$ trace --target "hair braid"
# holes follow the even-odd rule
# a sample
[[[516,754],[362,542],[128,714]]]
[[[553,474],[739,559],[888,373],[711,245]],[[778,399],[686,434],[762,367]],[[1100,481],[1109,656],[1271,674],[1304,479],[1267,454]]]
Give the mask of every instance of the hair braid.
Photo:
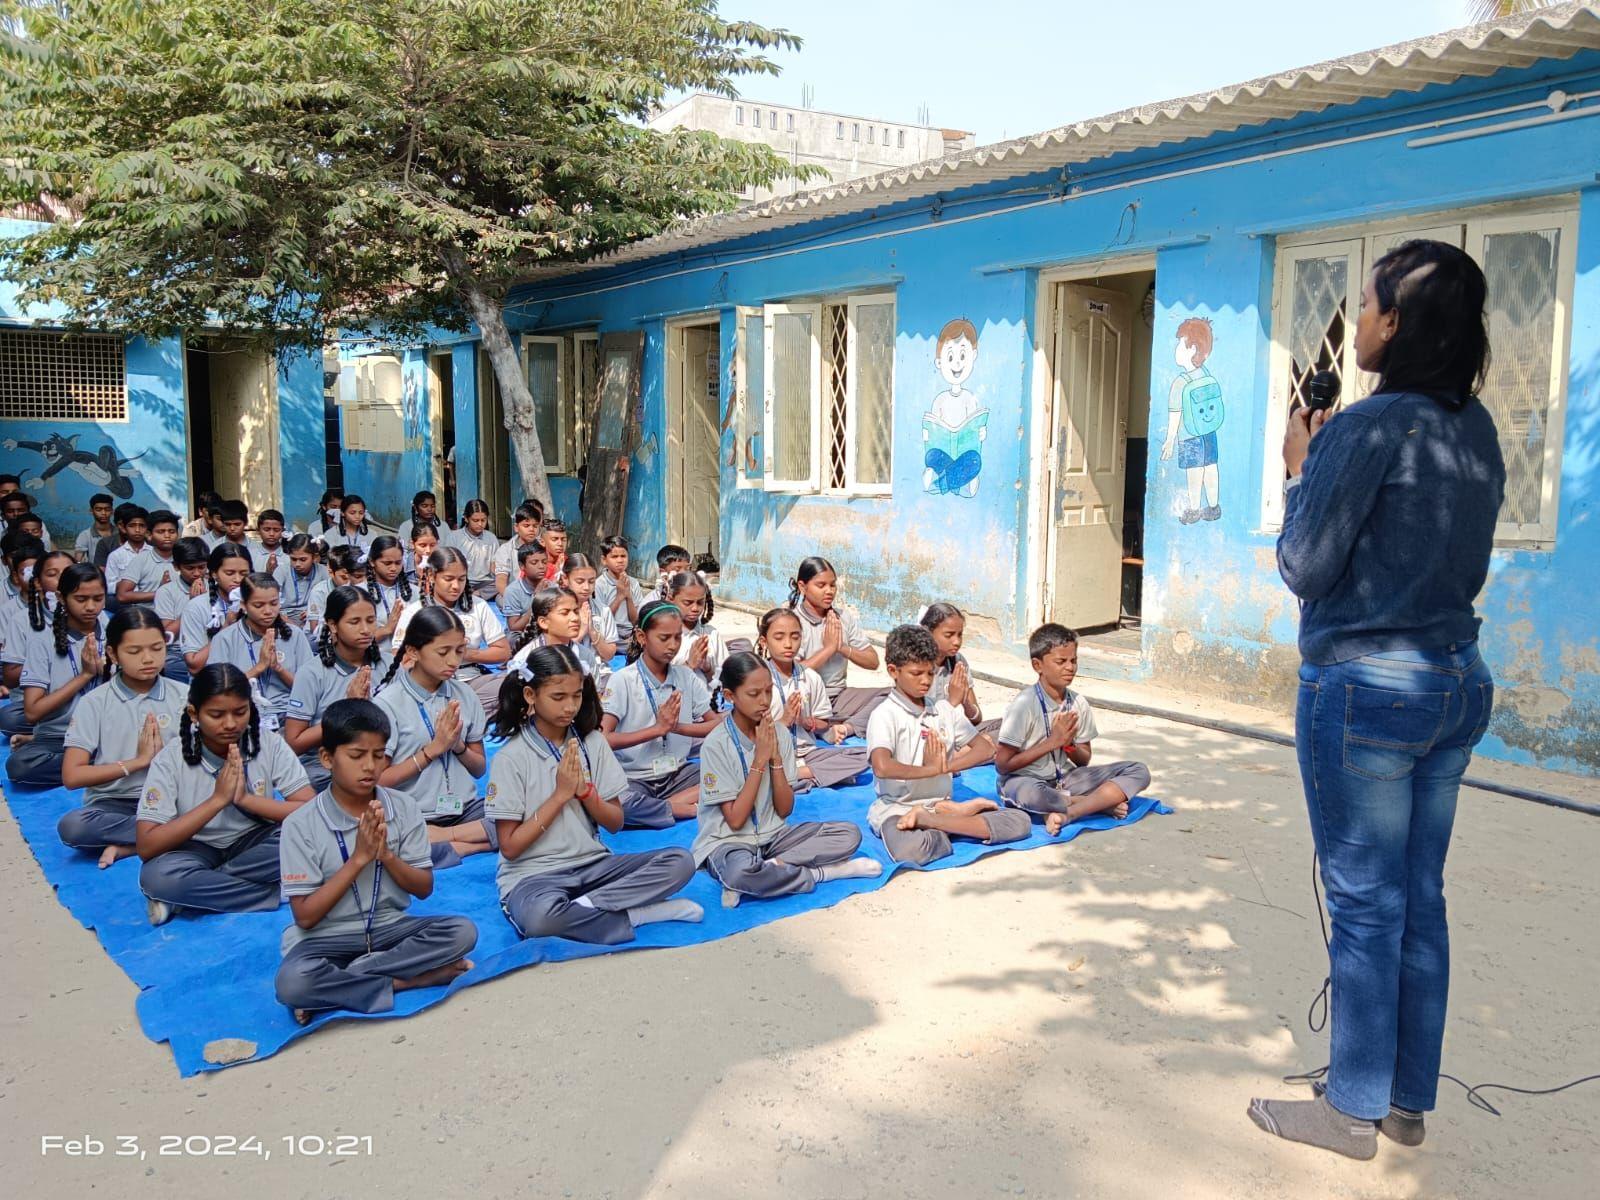
[[[279,639],[285,642],[292,640],[293,635],[291,627],[283,616],[281,610],[276,618],[272,627],[275,631]]]
[[[47,610],[42,588],[35,582],[31,585],[28,597],[29,626],[36,632],[41,632],[47,627],[49,614]]]
[[[397,581],[397,588],[403,602],[409,603],[413,597],[410,582],[403,569]]]
[[[261,750],[260,713],[253,699],[250,702],[250,719],[247,727],[240,740],[241,757],[246,760],[254,760]]]
[[[201,758],[200,740],[187,706],[181,718],[179,734],[181,750],[184,761],[191,766],[199,765]]]
[[[68,638],[66,604],[58,598],[57,608],[53,616],[52,621],[55,649],[57,657],[67,657],[69,645]]]
[[[332,642],[330,623],[324,622],[318,636],[317,654],[324,667],[331,668],[335,665],[335,657]]]
[[[399,669],[404,655],[397,653],[392,660],[388,669],[381,680],[371,691],[374,696],[391,682]]]

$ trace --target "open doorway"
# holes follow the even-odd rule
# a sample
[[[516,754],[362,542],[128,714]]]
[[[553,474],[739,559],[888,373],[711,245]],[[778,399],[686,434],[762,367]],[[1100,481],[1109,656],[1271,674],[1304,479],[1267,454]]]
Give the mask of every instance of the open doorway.
[[[430,353],[428,379],[430,439],[433,452],[431,488],[439,502],[439,510],[448,525],[455,527],[458,523],[453,471],[455,439],[453,371],[453,355],[449,349]]]
[[[480,348],[478,355],[478,425],[479,471],[476,496],[488,504],[490,515],[489,528],[499,537],[509,536],[511,529],[511,513],[508,434],[505,426],[502,395],[487,353]]]
[[[273,357],[224,338],[195,338],[185,346],[185,384],[194,493],[212,489],[226,499],[243,499],[253,515],[265,508],[280,508],[282,495],[277,416],[277,380]]]
[[[1141,611],[1154,280],[1154,268],[1131,262],[1121,271],[1046,277],[1041,307],[1041,342],[1045,355],[1045,407],[1049,422],[1037,474],[1041,488],[1046,565],[1042,573],[1042,610],[1046,617],[1089,633],[1101,649],[1138,654]]]
[[[719,559],[720,497],[720,326],[717,318],[700,318],[668,325],[666,385],[667,426],[666,479],[667,504],[666,529],[668,540],[687,547],[695,561],[704,553]]]

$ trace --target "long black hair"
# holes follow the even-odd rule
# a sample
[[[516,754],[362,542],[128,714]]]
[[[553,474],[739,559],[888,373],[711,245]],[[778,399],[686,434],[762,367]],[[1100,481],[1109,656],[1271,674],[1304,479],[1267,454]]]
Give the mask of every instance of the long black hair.
[[[629,643],[625,655],[627,663],[633,663],[643,656],[643,635],[660,620],[670,617],[682,618],[681,610],[669,601],[659,600],[647,603],[638,611],[638,618],[634,626],[632,639]]]
[[[165,633],[165,625],[151,608],[141,605],[134,605],[122,609],[108,622],[105,638],[107,651],[116,647],[127,634],[140,630],[151,630]],[[111,657],[108,652],[104,657],[102,680],[108,680],[112,678],[113,666]]]
[[[330,590],[326,600],[323,622],[318,635],[317,651],[324,668],[334,668],[336,660],[335,640],[332,631],[333,627],[345,614],[351,606],[360,603],[372,604],[376,609],[376,602],[367,593],[352,585],[341,585]],[[382,657],[376,636],[368,647],[363,659],[364,663],[371,666],[380,665]]]
[[[363,510],[363,518],[359,528],[356,532],[364,536],[368,533],[368,524],[365,513],[366,503],[360,495],[354,494],[348,494],[343,496],[340,502],[341,515],[338,524],[338,531],[340,535],[347,536],[350,532],[347,526],[345,514],[352,506],[359,504]]]
[[[373,564],[379,555],[390,550],[399,550],[402,557],[402,568],[397,579],[397,590],[403,602],[409,602],[412,598],[411,586],[404,569],[405,548],[397,537],[389,535],[381,535],[373,540],[367,552],[368,581],[369,585],[368,591],[375,606],[381,604],[381,594],[378,589],[382,586],[377,580]]]
[[[61,550],[53,550],[36,557],[32,577],[23,583],[23,593],[26,599],[30,627],[36,632],[45,630],[51,615],[47,609],[42,577],[45,566],[51,560],[58,557],[66,558],[70,564],[74,562],[72,554]]]
[[[390,683],[401,666],[406,649],[421,649],[443,634],[453,629],[464,634],[465,629],[458,615],[450,609],[439,605],[425,604],[412,617],[387,672],[372,691],[374,695]]]
[[[924,609],[917,622],[931,633],[947,621],[954,619],[965,620],[963,612],[954,605],[947,602],[934,602]],[[953,657],[943,659],[936,665],[941,668],[952,663]]]
[[[826,559],[820,556],[811,556],[802,560],[791,583],[791,590],[788,602],[789,607],[798,608],[801,598],[801,586],[820,574],[826,572],[837,573],[832,564]]]
[[[274,576],[260,572],[253,572],[246,575],[240,584],[241,599],[247,602],[256,591],[269,590],[275,593],[281,593],[280,584]],[[286,642],[293,638],[291,628],[284,618],[280,609],[271,626],[278,638]]]
[[[1379,258],[1372,268],[1372,281],[1381,313],[1398,312],[1398,327],[1383,351],[1378,390],[1384,392],[1409,391],[1431,394],[1451,408],[1464,407],[1482,386],[1490,355],[1485,316],[1487,284],[1481,267],[1459,247],[1437,241],[1414,238]]]
[[[714,611],[714,602],[711,586],[696,572],[692,571],[676,572],[667,580],[664,586],[663,598],[672,600],[685,589],[696,586],[703,588],[706,594],[706,602],[699,624],[703,626],[710,624]]]
[[[58,583],[56,608],[52,620],[56,657],[67,657],[69,652],[68,618],[66,600],[85,584],[97,580],[105,587],[105,577],[102,571],[92,563],[75,563],[63,571]]]
[[[544,635],[544,631],[539,628],[539,621],[550,615],[561,600],[570,598],[581,610],[582,603],[571,589],[562,584],[554,584],[542,588],[531,596],[529,611],[529,623],[519,636],[513,650],[513,654]]]
[[[752,652],[739,652],[729,656],[724,662],[719,673],[719,682],[721,687],[729,692],[736,690],[757,670],[769,670],[767,662]]]
[[[305,533],[296,533],[286,539],[283,547],[283,551],[286,558],[290,555],[308,550],[312,552],[315,558],[311,575],[314,578],[321,563],[321,556],[320,551],[324,544]],[[293,570],[292,563],[289,570]]]
[[[433,500],[436,506],[435,510],[437,514],[437,496],[429,490],[420,490],[414,494],[411,504],[410,513],[410,518],[414,526],[420,523],[435,524],[438,517],[426,518],[421,513],[419,507],[424,500]]]
[[[757,645],[763,657],[770,659],[771,655],[765,640],[772,625],[778,620],[784,618],[792,619],[799,623],[801,619],[792,607],[782,606],[770,609],[759,618],[757,627],[758,633]],[[797,657],[795,664],[797,670],[801,665]]]
[[[253,566],[253,559],[247,548],[240,544],[224,541],[212,548],[207,558],[208,580],[208,592],[213,604],[219,599],[219,591],[216,581],[216,573],[227,560],[237,558],[242,559]]]
[[[461,566],[468,574],[467,582],[453,607],[456,612],[468,613],[472,611],[474,595],[471,584],[470,569],[464,554],[454,547],[441,545],[430,554],[425,565],[427,576],[422,576],[423,565],[419,565],[419,577],[422,600],[425,606],[439,606],[433,595],[433,575],[453,563]]]
[[[201,763],[202,739],[190,714],[197,711],[209,700],[221,694],[247,700],[250,706],[250,720],[239,742],[241,756],[246,760],[253,760],[260,751],[260,715],[251,693],[251,681],[238,667],[226,663],[210,663],[199,671],[192,679],[188,695],[188,703],[180,724],[180,743],[184,761],[192,767]]]
[[[318,521],[324,533],[333,528],[338,523],[327,516],[327,509],[332,502],[340,500],[342,506],[343,493],[341,489],[335,488],[329,488],[323,493],[318,505]]]
[[[571,728],[581,740],[601,727],[602,711],[596,685],[569,646],[546,646],[534,650],[522,664],[508,671],[499,691],[499,703],[495,721],[495,734],[502,739],[511,737],[534,721],[534,712],[524,696],[524,688],[531,688],[536,692],[551,678],[572,674],[580,675],[583,697]]]

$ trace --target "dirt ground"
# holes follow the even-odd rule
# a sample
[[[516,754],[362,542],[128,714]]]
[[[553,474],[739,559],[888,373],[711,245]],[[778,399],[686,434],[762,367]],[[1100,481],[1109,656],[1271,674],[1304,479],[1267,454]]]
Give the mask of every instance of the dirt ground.
[[[1306,1010],[1324,975],[1303,809],[1291,750],[1160,720],[1103,713],[1097,755],[1146,759],[1175,814],[1038,852],[998,854],[964,870],[898,876],[882,891],[711,945],[540,966],[488,983],[409,1021],[334,1025],[267,1061],[185,1081],[136,1025],[134,987],[56,902],[9,818],[0,819],[0,870],[9,881],[0,928],[0,1156],[9,1195],[364,1197],[393,1193],[550,1197],[1088,1197],[1169,1198],[1388,1197],[1592,1197],[1600,1157],[1600,1084],[1541,1099],[1492,1094],[1504,1118],[1479,1113],[1448,1083],[1420,1150],[1382,1143],[1377,1161],[1362,1165],[1267,1138],[1244,1115],[1251,1095],[1294,1095],[1278,1077],[1325,1063],[1327,1039],[1307,1032]],[[1600,935],[1595,913],[1600,820],[1476,791],[1463,794],[1449,874],[1455,969],[1444,1069],[1464,1079],[1543,1087],[1600,1069],[1600,1030],[1591,1008]],[[257,1136],[272,1157],[158,1156],[161,1135]],[[371,1153],[341,1158],[291,1157],[284,1135],[371,1135]],[[42,1154],[46,1135],[99,1138],[103,1155]],[[147,1158],[114,1157],[118,1135],[138,1137]],[[1005,692],[984,686],[985,710],[998,714]],[[1569,791],[1594,799],[1594,782],[1569,780]]]

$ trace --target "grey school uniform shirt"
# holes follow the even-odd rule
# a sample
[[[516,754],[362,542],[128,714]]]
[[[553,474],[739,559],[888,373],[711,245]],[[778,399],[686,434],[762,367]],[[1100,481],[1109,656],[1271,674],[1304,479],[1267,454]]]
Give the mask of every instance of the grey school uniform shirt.
[[[257,664],[263,639],[254,632],[246,621],[242,619],[215,634],[207,664],[229,663],[247,672]],[[254,680],[254,688],[263,718],[281,721],[286,712],[292,689],[275,670],[268,669]],[[301,629],[289,625],[287,638],[280,632],[276,638],[276,647],[285,669],[296,676],[314,656],[310,641]]]
[[[486,792],[486,815],[495,820],[524,821],[538,810],[555,790],[557,767],[565,747],[558,742],[554,754],[535,729],[524,728],[498,751],[490,767],[490,779]],[[518,883],[529,877],[571,870],[605,858],[610,852],[599,839],[597,825],[577,800],[565,804],[542,835],[515,860],[499,856],[496,878],[499,895],[503,901]],[[614,800],[626,791],[627,779],[602,733],[594,731],[580,743],[587,776],[603,799]]]
[[[602,570],[597,577],[595,597],[608,611],[612,611],[610,607],[625,585],[633,599],[637,610],[644,602],[643,591],[639,583],[630,576],[624,576],[624,584],[619,585],[608,571]],[[625,601],[619,607],[620,611],[614,611],[613,615],[618,636],[625,639],[631,637],[633,626],[628,617],[627,605]]]
[[[474,536],[464,526],[442,537],[442,542],[459,550],[467,561],[469,583],[478,584],[492,581],[494,577],[495,554],[499,544],[497,538],[486,529],[483,533]]]
[[[999,730],[998,742],[1022,751],[1041,741],[1047,735],[1049,722],[1062,710],[1077,714],[1078,728],[1075,736],[1079,744],[1091,741],[1098,736],[1093,710],[1086,698],[1070,689],[1065,690],[1062,702],[1058,705],[1037,684],[1018,692],[1008,707]],[[1054,784],[1065,778],[1075,767],[1063,749],[1035,760],[1009,775],[1033,778]]]
[[[187,691],[169,679],[158,676],[149,692],[141,694],[128,687],[119,674],[111,682],[85,694],[72,711],[64,742],[65,747],[87,750],[91,765],[134,758],[146,718],[154,714],[164,742],[176,738],[187,702]],[[88,805],[107,800],[136,800],[140,796],[149,768],[85,789],[83,798]]]
[[[189,585],[183,582],[174,571],[173,580],[157,589],[152,606],[158,617],[164,622],[180,620],[191,599]]]
[[[976,730],[961,712],[945,701],[919,706],[896,688],[872,714],[868,721],[867,742],[869,750],[887,749],[895,761],[910,766],[922,766],[925,749],[924,731],[936,729],[944,742],[947,754],[953,754],[976,737]],[[876,830],[888,818],[901,816],[912,808],[951,797],[954,774],[946,773],[931,778],[916,780],[891,780],[875,775],[877,798],[869,808],[868,822]]]
[[[178,570],[171,557],[159,557],[152,546],[147,545],[144,550],[129,566],[122,578],[133,579],[133,592],[155,594],[163,584],[164,577],[169,581],[179,579]]]
[[[602,711],[617,718],[617,732],[632,732],[647,728],[655,723],[660,706],[674,691],[682,695],[679,724],[699,722],[711,708],[711,697],[704,678],[685,667],[675,664],[670,666],[664,683],[649,675],[641,659],[612,675],[602,695]],[[664,777],[682,766],[693,747],[692,739],[674,732],[633,747],[615,751],[616,757],[630,779],[651,779]]]
[[[281,891],[284,898],[312,894],[343,867],[347,855],[355,852],[359,819],[346,812],[327,789],[284,819],[279,848]],[[281,937],[281,950],[284,954],[306,938],[366,934],[368,913],[373,913],[373,932],[392,924],[404,915],[413,897],[386,870],[379,879],[376,861],[358,872],[351,887],[344,888],[336,902],[312,930],[303,929],[292,920]],[[415,868],[432,870],[426,824],[414,801],[403,793],[380,787],[376,793],[385,808],[388,846],[401,861]],[[375,912],[373,889],[377,887]],[[339,838],[345,840],[342,854]]]
[[[192,766],[184,760],[181,742],[176,740],[164,746],[148,770],[135,819],[162,825],[204,804],[213,794],[224,760],[202,745],[200,763]],[[261,798],[277,793],[282,798],[309,786],[305,771],[286,742],[278,734],[262,729],[260,749],[254,758],[244,760],[245,790]],[[223,850],[243,836],[267,823],[231,803],[215,815],[192,839]]]
[[[519,572],[508,584],[498,603],[499,610],[504,617],[509,618],[517,617],[529,611],[535,589],[529,585],[526,579]]]
[[[177,644],[183,653],[193,653],[206,647],[212,639],[211,628],[225,618],[229,605],[225,597],[212,600],[209,590],[187,601],[181,613]]]
[[[346,699],[351,680],[360,668],[352,667],[335,654],[332,667],[325,666],[319,655],[314,654],[298,673],[285,710],[285,718],[303,720],[313,726],[319,724],[328,706],[339,700]],[[300,756],[302,762],[309,765],[317,760],[321,746],[307,751]],[[376,677],[382,667],[374,666]]]
[[[294,570],[287,553],[280,555],[280,565],[276,576],[280,589],[280,607],[286,616],[297,616],[303,619],[312,593],[318,584],[328,579],[326,568],[319,563],[314,564],[310,576],[301,576]]]
[[[814,618],[806,602],[800,601],[793,607],[800,619],[801,631],[800,659],[809,659],[822,649],[826,618]],[[836,653],[816,669],[822,679],[830,698],[835,698],[846,685],[849,662],[842,652]],[[870,642],[852,610],[835,604],[832,611],[838,614],[842,629],[842,645],[857,650],[870,649]]]
[[[948,699],[950,686],[956,666],[967,667],[969,683],[971,679],[971,670],[963,654],[957,653],[953,663],[947,660],[940,662],[937,666],[927,699],[930,703]]]
[[[831,721],[833,713],[826,688],[817,672],[802,665],[797,658],[792,675],[786,676],[769,660],[767,664],[773,681],[772,701],[770,715],[774,721],[779,719],[790,698],[797,690],[802,698],[802,716]],[[814,734],[798,721],[794,726],[783,726],[793,737],[797,753],[801,758],[817,744]]]
[[[430,694],[412,680],[410,671],[402,668],[377,696],[375,701],[390,719],[391,731],[386,748],[392,763],[418,752],[432,739],[442,713],[452,699],[459,703],[463,733],[467,744],[483,741],[488,719],[478,696],[468,687],[451,678]],[[454,754],[449,752],[431,762],[419,775],[397,786],[415,800],[424,818],[459,815],[476,797],[476,780]]]
[[[713,852],[725,845],[766,846],[787,826],[773,805],[771,773],[763,768],[751,816],[739,830],[729,826],[721,806],[735,800],[743,787],[755,757],[754,741],[737,730],[730,716],[707,736],[701,747],[701,785],[697,816],[697,833],[691,850],[697,866],[703,865]],[[798,771],[794,741],[784,727],[775,730],[785,774],[792,784]]]
[[[24,639],[24,651],[19,686],[24,689],[31,687],[41,688],[48,694],[64,686],[79,674],[84,636],[68,631],[67,655],[57,655],[53,627],[47,626],[42,632],[29,629]],[[74,708],[100,684],[96,681],[77,693],[67,704],[58,709],[43,722],[34,726],[34,736],[47,741],[60,740],[66,734]],[[102,612],[99,623],[97,641],[104,653],[107,616]]]

